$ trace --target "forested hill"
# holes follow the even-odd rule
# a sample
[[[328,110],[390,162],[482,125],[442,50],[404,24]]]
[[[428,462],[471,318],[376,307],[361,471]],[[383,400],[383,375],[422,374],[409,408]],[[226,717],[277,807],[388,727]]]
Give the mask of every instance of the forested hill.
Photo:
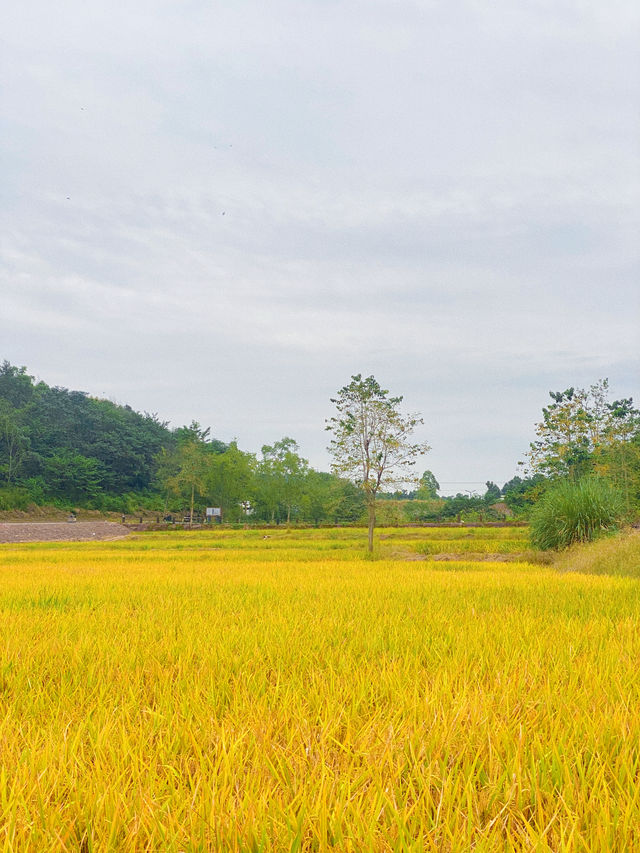
[[[163,447],[170,449],[175,442],[175,434],[154,415],[138,413],[128,406],[121,406],[107,400],[94,398],[85,393],[35,382],[24,370],[4,361],[0,367],[0,479],[6,489],[14,492],[11,502],[15,503],[16,491],[28,494],[33,501],[41,503],[49,499],[63,499],[82,503],[97,502],[105,508],[121,509],[122,501],[111,502],[109,498],[133,492],[143,493],[151,488],[155,475],[157,455]]]
[[[53,504],[61,508],[86,507],[105,511],[133,513],[147,509],[157,514],[193,512],[199,516],[207,505],[220,508],[224,520],[284,521],[355,521],[363,511],[362,493],[356,486],[333,475],[314,471],[298,453],[298,444],[288,437],[262,448],[262,458],[240,450],[234,442],[228,445],[209,436],[209,430],[196,423],[172,429],[154,415],[139,413],[128,407],[82,393],[37,382],[24,370],[5,361],[0,366],[0,511],[25,510],[32,504],[43,505]]]

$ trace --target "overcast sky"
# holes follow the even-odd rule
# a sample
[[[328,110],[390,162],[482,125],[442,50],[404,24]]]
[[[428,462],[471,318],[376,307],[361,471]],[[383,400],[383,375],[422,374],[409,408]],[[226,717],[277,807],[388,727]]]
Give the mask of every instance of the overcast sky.
[[[155,412],[177,426],[195,419],[250,451],[290,434],[315,467],[328,468],[324,419],[333,413],[329,398],[356,373],[371,374],[426,420],[419,437],[434,448],[419,467],[433,470],[445,493],[478,489],[489,478],[501,484],[515,473],[549,392],[609,377],[614,397],[640,395],[640,288],[638,276],[640,209],[640,7],[636,0],[597,3],[566,0],[258,0],[113,3],[106,0],[21,0],[3,13],[0,355],[44,380]]]

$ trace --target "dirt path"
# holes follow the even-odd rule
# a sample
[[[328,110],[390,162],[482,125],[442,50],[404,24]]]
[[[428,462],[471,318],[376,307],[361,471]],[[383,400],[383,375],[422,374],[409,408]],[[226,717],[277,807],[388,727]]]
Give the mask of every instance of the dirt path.
[[[508,554],[476,552],[452,553],[442,553],[424,554],[402,549],[395,549],[388,554],[393,559],[409,561],[448,562],[515,562],[522,561],[524,557],[524,553],[514,553]]]
[[[14,522],[0,523],[0,543],[40,542],[49,541],[89,541],[118,539],[128,535],[129,531],[127,527],[118,523],[102,521],[76,522]]]

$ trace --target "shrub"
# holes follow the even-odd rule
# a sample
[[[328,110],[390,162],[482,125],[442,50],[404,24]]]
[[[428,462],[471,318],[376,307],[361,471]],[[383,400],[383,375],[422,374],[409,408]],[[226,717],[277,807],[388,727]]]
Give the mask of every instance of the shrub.
[[[544,550],[565,548],[575,543],[591,541],[604,533],[618,529],[624,513],[622,496],[606,481],[597,477],[589,477],[576,481],[564,480],[556,484],[545,494],[534,508],[531,517],[531,539],[534,546]]]
[[[0,488],[0,511],[13,510],[26,510],[32,501],[32,498],[28,490],[20,486],[11,485]]]

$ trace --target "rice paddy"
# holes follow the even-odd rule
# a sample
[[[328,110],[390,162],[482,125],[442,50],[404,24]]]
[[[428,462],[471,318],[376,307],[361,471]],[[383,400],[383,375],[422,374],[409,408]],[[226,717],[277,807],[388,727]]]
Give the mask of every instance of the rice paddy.
[[[377,561],[365,560],[363,530],[175,532],[136,535],[118,542],[5,546],[0,548],[0,850],[9,851],[500,851],[631,851],[640,849],[640,588],[635,578],[564,572],[522,561],[528,531],[521,528],[380,530]],[[510,554],[511,562],[477,559],[493,554]],[[443,553],[457,556],[447,562],[430,558]]]

